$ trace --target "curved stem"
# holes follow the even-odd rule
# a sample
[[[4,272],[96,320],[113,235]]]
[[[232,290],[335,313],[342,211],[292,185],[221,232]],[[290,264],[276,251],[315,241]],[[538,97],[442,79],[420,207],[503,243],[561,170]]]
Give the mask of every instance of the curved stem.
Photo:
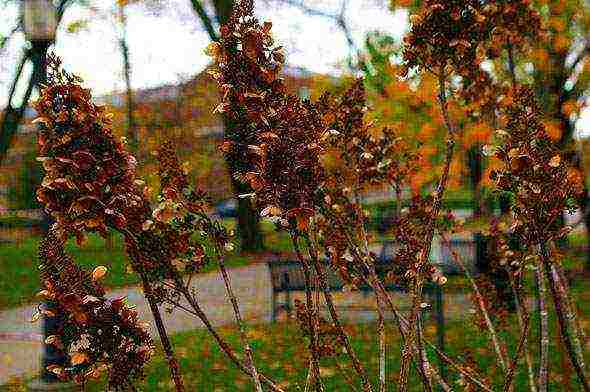
[[[549,253],[546,242],[540,245],[540,257],[543,269],[549,285],[555,308],[560,329],[568,355],[578,377],[580,383],[585,392],[590,391],[590,387],[585,372],[583,359],[583,355],[581,351],[581,347],[577,350],[574,346],[568,325],[564,310],[563,297],[561,294],[554,276],[551,272],[551,264],[549,258]]]

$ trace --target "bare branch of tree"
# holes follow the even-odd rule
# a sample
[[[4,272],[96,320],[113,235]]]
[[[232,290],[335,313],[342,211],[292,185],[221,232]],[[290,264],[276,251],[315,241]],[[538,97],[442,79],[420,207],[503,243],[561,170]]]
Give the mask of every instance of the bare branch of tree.
[[[348,0],[342,0],[340,7],[340,11],[337,13],[332,13],[316,8],[311,7],[301,0],[273,0],[275,3],[282,4],[297,8],[306,14],[312,16],[316,16],[326,18],[334,21],[336,24],[342,31],[347,41],[349,48],[352,53],[358,53],[358,48],[354,41],[348,22],[345,17],[346,8],[348,4]],[[267,0],[267,4],[270,2]]]
[[[214,27],[211,18],[207,13],[202,4],[200,0],[191,0],[191,2],[193,9],[196,13],[201,21],[211,40],[212,41],[219,41],[219,36]]]

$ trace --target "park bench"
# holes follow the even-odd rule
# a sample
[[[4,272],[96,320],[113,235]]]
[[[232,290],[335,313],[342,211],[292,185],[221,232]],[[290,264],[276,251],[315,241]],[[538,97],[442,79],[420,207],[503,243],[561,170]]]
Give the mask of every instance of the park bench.
[[[271,305],[271,320],[276,322],[276,317],[278,310],[284,310],[289,314],[293,308],[292,299],[292,293],[305,291],[305,276],[300,262],[296,260],[273,260],[267,262],[270,273],[272,290]],[[328,279],[328,284],[330,291],[342,291],[345,285],[341,279],[331,266],[324,260],[324,264]],[[377,264],[377,274],[382,278],[386,272],[385,264]],[[345,306],[346,310],[373,310],[373,308],[358,306]],[[363,284],[358,287],[360,292],[367,295],[371,289],[368,285]],[[391,284],[387,286],[387,290],[401,290],[401,287]],[[278,299],[282,293],[284,296],[284,302],[279,302]],[[315,273],[312,271],[312,281],[315,281]]]
[[[305,291],[305,279],[302,266],[298,260],[272,260],[267,262],[270,273],[272,291],[271,298],[271,321],[276,321],[276,316],[279,310],[284,310],[289,314],[293,308],[292,293]],[[444,274],[448,275],[463,273],[453,260],[450,250],[434,241],[431,257],[431,261],[439,267]],[[458,253],[471,272],[476,272],[475,263],[477,249],[475,241],[470,238],[452,238],[450,242],[452,249]],[[375,265],[378,276],[382,278],[388,272],[388,267],[393,261],[397,247],[395,241],[385,241],[382,246]],[[344,284],[336,272],[328,263],[324,260],[328,279],[328,286],[331,291],[343,291]],[[368,285],[364,284],[357,288],[361,293],[367,294],[372,290]],[[358,307],[346,306],[347,310],[373,310],[366,307]],[[401,286],[389,284],[386,289],[401,291]],[[279,298],[282,294],[285,301],[279,303]],[[312,280],[316,275],[312,273]],[[428,287],[427,291],[431,291]]]

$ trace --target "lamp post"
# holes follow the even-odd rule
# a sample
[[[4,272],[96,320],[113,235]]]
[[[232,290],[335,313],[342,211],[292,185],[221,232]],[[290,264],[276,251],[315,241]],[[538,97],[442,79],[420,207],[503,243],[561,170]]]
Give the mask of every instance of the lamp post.
[[[32,85],[39,89],[40,85],[45,83],[47,78],[47,65],[46,60],[48,47],[54,42],[57,25],[56,10],[51,0],[21,0],[21,13],[25,38],[30,44],[29,54],[33,64]],[[48,372],[46,367],[50,364],[65,365],[69,362],[68,356],[52,345],[48,345],[43,342],[44,346],[41,361],[41,376],[29,384],[29,391],[72,390],[72,385],[59,382],[55,374]],[[59,321],[57,317],[51,318],[43,317],[43,337],[44,341],[47,336],[54,335],[59,326]],[[51,219],[44,213],[43,218],[43,229],[47,232]],[[52,304],[46,302],[43,306],[47,309],[51,308]]]

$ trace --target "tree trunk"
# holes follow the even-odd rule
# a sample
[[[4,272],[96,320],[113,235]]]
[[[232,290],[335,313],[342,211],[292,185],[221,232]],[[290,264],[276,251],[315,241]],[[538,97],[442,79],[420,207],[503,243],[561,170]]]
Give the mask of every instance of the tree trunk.
[[[477,143],[467,151],[470,184],[473,194],[473,218],[478,218],[485,212],[482,208],[481,187],[481,182],[483,175],[483,167],[481,153],[481,146]]]
[[[119,6],[118,8],[121,27],[121,36],[119,40],[119,43],[123,59],[124,72],[124,76],[126,87],[126,93],[127,97],[126,101],[127,111],[127,132],[126,134],[129,144],[132,148],[132,150],[137,152],[136,150],[138,146],[138,140],[134,115],[134,103],[131,82],[131,68],[129,50],[127,42],[127,22],[123,6]]]

